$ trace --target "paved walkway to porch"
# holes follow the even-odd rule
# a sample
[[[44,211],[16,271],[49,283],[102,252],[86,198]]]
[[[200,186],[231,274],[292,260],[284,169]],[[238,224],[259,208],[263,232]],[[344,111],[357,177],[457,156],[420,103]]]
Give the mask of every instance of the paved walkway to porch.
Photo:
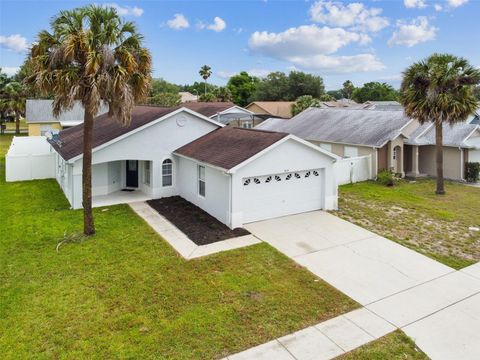
[[[330,359],[364,344],[398,328],[414,339],[418,346],[433,359],[471,359],[480,358],[480,263],[459,271],[455,270],[357,226],[324,212],[317,211],[249,224],[247,228],[250,232],[271,245],[363,305],[363,308],[237,354],[228,356],[228,360],[251,359]]]

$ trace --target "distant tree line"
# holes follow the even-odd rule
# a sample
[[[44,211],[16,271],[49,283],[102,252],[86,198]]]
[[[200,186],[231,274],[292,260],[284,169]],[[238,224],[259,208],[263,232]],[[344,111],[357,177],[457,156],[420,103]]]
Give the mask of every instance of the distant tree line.
[[[299,101],[295,109],[301,109],[307,105],[314,106],[319,105],[323,101],[332,101],[342,99],[349,99],[361,103],[368,101],[389,101],[398,100],[398,91],[388,84],[379,82],[369,82],[357,88],[350,80],[345,80],[342,89],[326,91],[323,79],[319,76],[299,71],[292,71],[288,74],[283,72],[272,72],[262,78],[251,75],[247,72],[243,71],[231,77],[225,86],[219,86],[206,82],[212,72],[209,66],[203,65],[199,72],[204,81],[196,81],[192,84],[182,85],[173,84],[163,79],[153,79],[149,102],[155,104],[166,106],[175,106],[180,104],[180,97],[177,92],[186,91],[198,96],[200,101],[231,101],[240,106],[244,106],[254,101]],[[476,89],[476,96],[480,101],[480,89]]]

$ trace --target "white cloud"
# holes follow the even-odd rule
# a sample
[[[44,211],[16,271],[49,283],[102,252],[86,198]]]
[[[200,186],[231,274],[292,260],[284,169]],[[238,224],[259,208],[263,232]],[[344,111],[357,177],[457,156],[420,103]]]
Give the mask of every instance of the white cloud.
[[[202,22],[198,22],[197,27],[200,29],[208,29],[216,32],[220,32],[224,30],[226,27],[226,22],[221,18],[217,16],[215,16],[212,24],[206,24]]]
[[[453,9],[464,5],[468,3],[469,0],[448,0],[443,4],[438,3],[434,5],[434,9],[438,12],[443,11],[443,10],[448,11],[449,9]]]
[[[339,28],[319,27],[316,25],[304,25],[299,27],[294,27],[280,33],[266,32],[254,32],[249,39],[249,46],[252,51],[261,54],[277,58],[285,58],[292,54],[299,56],[306,56],[320,54],[330,54],[351,43],[359,43],[363,45],[372,41],[368,35],[352,32]]]
[[[373,54],[356,54],[358,55],[344,56],[315,55],[308,57],[291,57],[289,60],[299,67],[305,69],[316,71],[320,71],[328,73],[340,73],[363,72],[377,71],[385,68],[384,64]]]
[[[388,42],[388,46],[401,45],[411,47],[419,43],[429,41],[435,39],[438,28],[430,25],[426,17],[421,16],[408,22],[401,20],[397,21],[397,28]]]
[[[357,30],[371,32],[377,32],[389,25],[388,19],[380,16],[383,10],[379,8],[367,8],[363,3],[352,3],[345,5],[341,2],[320,0],[312,5],[309,11],[312,20],[319,23],[323,23],[328,25],[351,28]]]
[[[333,73],[343,73],[357,71],[372,71],[384,68],[383,64],[373,54],[360,54],[348,56],[334,56],[330,55],[349,44],[356,43],[363,45],[371,42],[370,36],[364,34],[360,34],[340,28],[320,27],[316,25],[306,25],[288,29],[282,33],[254,32],[249,39],[249,47],[252,52],[291,63],[297,67],[309,70],[322,71]]]
[[[109,7],[115,8],[119,16],[131,16],[140,17],[144,12],[145,11],[141,8],[136,6],[122,6],[116,3],[107,3],[102,6]]]
[[[5,75],[11,76],[15,75],[20,69],[20,67],[1,67],[1,72],[7,74]]]
[[[402,74],[396,74],[392,75],[389,75],[380,77],[379,80],[392,81],[398,81],[402,80]]]
[[[12,34],[14,35],[6,36],[0,35],[0,44],[1,46],[13,51],[17,53],[25,52],[28,48],[28,44],[26,38],[22,36],[19,34]]]
[[[467,0],[447,0],[448,5],[451,7],[455,8],[463,5],[467,3],[469,1]]]
[[[173,19],[167,21],[167,26],[172,29],[179,30],[184,29],[189,27],[190,25],[187,18],[182,14],[175,14]]]
[[[425,8],[427,5],[425,0],[404,0],[404,4],[406,8]]]

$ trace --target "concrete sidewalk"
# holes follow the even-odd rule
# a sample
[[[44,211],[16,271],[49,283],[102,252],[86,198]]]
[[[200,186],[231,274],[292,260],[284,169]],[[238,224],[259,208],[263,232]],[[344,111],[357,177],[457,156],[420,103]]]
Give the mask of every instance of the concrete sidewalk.
[[[457,271],[400,245],[325,212],[318,211],[253,223],[246,226],[249,231],[308,269],[364,306],[363,310],[375,315],[376,326],[383,327],[401,328],[433,359],[480,359],[480,264]],[[315,344],[319,335],[313,331],[303,330],[286,338],[295,346],[297,356],[284,345],[285,338],[275,340],[290,354],[291,358],[284,354],[278,358],[293,359],[311,359],[307,345],[303,346],[303,352],[299,351],[301,344]],[[347,339],[341,346],[320,330],[328,325],[317,324],[316,328],[343,350],[352,349],[365,343],[367,336],[358,342],[353,328],[337,326],[336,333]],[[231,356],[227,359],[259,359],[264,352],[275,351],[280,354],[281,350],[272,342],[236,355]],[[319,339],[315,358],[333,358],[331,343]],[[378,337],[372,335],[372,340]]]

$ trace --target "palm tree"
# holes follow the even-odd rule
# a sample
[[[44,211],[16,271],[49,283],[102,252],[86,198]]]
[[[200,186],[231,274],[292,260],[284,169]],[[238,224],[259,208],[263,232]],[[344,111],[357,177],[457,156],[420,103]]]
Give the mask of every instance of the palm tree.
[[[200,76],[204,79],[205,87],[205,95],[207,92],[207,79],[211,76],[212,72],[210,67],[207,65],[203,65],[205,66],[202,66],[199,72]]]
[[[25,109],[26,97],[23,90],[22,84],[14,81],[7,84],[2,90],[2,97],[0,106],[2,111],[6,111],[13,112],[15,117],[16,135],[20,134],[20,116],[25,115]]]
[[[452,124],[463,121],[476,110],[478,105],[473,92],[475,85],[480,82],[480,71],[469,64],[467,60],[448,54],[434,54],[428,58],[412,65],[403,73],[403,80],[401,85],[400,100],[405,110],[406,115],[417,120],[422,124],[431,122],[435,123],[436,143],[436,157],[437,175],[436,194],[445,194],[443,174],[443,124]]]
[[[114,8],[90,5],[71,10],[61,11],[51,22],[52,32],[42,31],[38,34],[38,42],[33,46],[29,55],[29,64],[32,68],[32,74],[24,80],[28,83],[33,84],[37,90],[44,94],[53,93],[53,112],[55,116],[73,107],[76,101],[80,101],[84,108],[83,139],[83,170],[82,179],[83,187],[84,235],[91,235],[95,233],[92,208],[91,170],[93,125],[94,119],[103,101],[109,105],[109,116],[113,116],[126,127],[131,121],[131,111],[136,103],[145,100],[149,92],[151,77],[151,57],[149,51],[142,46],[142,36],[137,33],[135,23],[122,21]]]

